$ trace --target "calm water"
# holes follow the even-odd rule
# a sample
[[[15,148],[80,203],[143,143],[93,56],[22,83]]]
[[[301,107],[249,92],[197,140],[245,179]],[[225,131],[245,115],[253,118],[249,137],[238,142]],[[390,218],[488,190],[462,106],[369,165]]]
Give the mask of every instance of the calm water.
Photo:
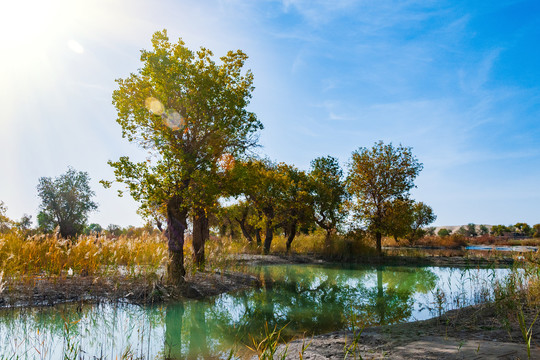
[[[175,358],[197,358],[214,359],[226,357],[233,344],[250,343],[250,335],[256,338],[263,335],[266,322],[270,328],[286,326],[283,333],[287,337],[315,334],[349,328],[353,319],[362,324],[389,324],[433,317],[442,311],[483,301],[491,296],[490,291],[494,280],[508,275],[509,269],[476,269],[470,270],[429,267],[347,267],[304,265],[273,265],[253,269],[263,284],[261,288],[226,294],[202,301],[187,301],[173,305],[161,306],[112,305],[106,304],[78,307],[72,304],[46,308],[6,309],[0,311],[0,358],[37,359],[60,359],[70,348],[81,349],[82,358],[91,359],[96,356],[114,360],[127,351],[146,359],[163,358],[165,353]],[[245,351],[245,345],[238,345],[239,354]]]

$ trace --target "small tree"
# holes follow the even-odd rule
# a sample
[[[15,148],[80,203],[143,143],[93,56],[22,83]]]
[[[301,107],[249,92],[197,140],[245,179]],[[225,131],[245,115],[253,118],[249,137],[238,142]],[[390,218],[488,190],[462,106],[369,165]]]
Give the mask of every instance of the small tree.
[[[467,234],[466,236],[472,237],[476,237],[478,234],[476,230],[476,225],[473,223],[469,223],[466,228],[467,232]]]
[[[278,164],[277,171],[284,175],[284,184],[283,193],[279,203],[278,209],[281,226],[284,230],[287,239],[286,244],[287,253],[290,251],[292,242],[297,234],[299,226],[308,222],[313,218],[313,211],[312,198],[310,192],[310,185],[307,174],[293,166],[282,163]]]
[[[53,179],[49,177],[43,177],[39,179],[39,183],[37,187],[39,197],[41,198],[40,211],[38,215],[38,222],[39,228],[49,232],[58,225],[60,234],[63,238],[73,237],[80,233],[84,230],[88,215],[92,211],[96,210],[99,205],[91,200],[95,194],[91,189],[89,183],[90,179],[87,172],[77,171],[70,167],[67,172]]]
[[[518,233],[524,236],[531,236],[532,234],[532,228],[526,223],[521,223],[521,222],[514,225],[515,228]]]
[[[412,219],[413,219],[408,237],[410,242],[412,243],[416,240],[421,237],[421,232],[422,228],[436,220],[436,216],[433,211],[431,207],[427,205],[422,202],[417,202],[412,207]]]
[[[536,238],[540,237],[540,224],[534,224],[532,228],[532,235],[535,239]]]
[[[342,223],[346,216],[345,203],[347,199],[347,193],[342,170],[337,159],[331,156],[315,158],[311,163],[311,171],[309,175],[311,182],[315,222],[326,231],[326,245],[329,245],[332,234],[336,233],[338,226]]]
[[[383,235],[392,236],[397,244],[400,238],[407,238],[411,231],[411,227],[414,222],[413,213],[413,202],[409,200],[397,199],[385,205],[385,210],[384,231]]]
[[[265,254],[269,253],[275,230],[282,226],[279,215],[281,206],[289,184],[288,180],[287,173],[278,169],[278,165],[268,160],[251,160],[235,166],[235,177],[238,181],[239,187],[243,189],[244,194],[259,216],[259,228],[264,228],[264,243],[263,250]]]
[[[503,236],[507,234],[512,233],[514,230],[512,226],[498,225],[496,225],[491,228],[491,233],[496,236]]]
[[[488,235],[489,233],[489,228],[485,225],[481,224],[483,225],[480,225],[479,229],[479,233],[481,236]]]
[[[108,235],[117,237],[121,235],[122,235],[123,231],[122,227],[118,225],[114,224],[110,224],[107,226],[106,233]]]
[[[100,235],[103,230],[103,229],[100,225],[96,223],[92,223],[85,228],[85,234],[89,235],[93,234],[98,235]]]
[[[438,236],[443,237],[449,236],[452,233],[451,230],[445,228],[441,228],[437,233]]]
[[[0,232],[5,232],[9,230],[13,224],[13,221],[8,218],[6,213],[7,211],[7,207],[3,201],[0,201]]]
[[[349,174],[347,180],[348,191],[353,197],[353,207],[358,218],[365,223],[369,232],[375,236],[378,255],[382,255],[381,239],[385,231],[385,223],[386,209],[392,202],[399,199],[404,200],[408,199],[409,191],[415,187],[414,180],[424,166],[412,155],[411,148],[401,146],[395,147],[391,144],[386,145],[381,141],[374,145],[371,149],[361,148],[353,153],[349,168]]]
[[[456,233],[463,236],[469,236],[469,232],[465,226],[460,226],[458,230],[457,229]]]
[[[32,225],[32,216],[27,214],[23,214],[22,218],[19,221],[15,222],[15,226],[22,232],[26,234],[28,234],[29,231]]]

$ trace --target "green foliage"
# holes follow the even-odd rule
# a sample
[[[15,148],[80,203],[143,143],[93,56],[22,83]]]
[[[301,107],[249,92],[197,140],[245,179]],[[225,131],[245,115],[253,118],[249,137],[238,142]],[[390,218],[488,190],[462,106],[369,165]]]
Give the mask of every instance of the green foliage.
[[[32,224],[32,216],[27,214],[23,214],[23,215],[19,221],[15,222],[15,226],[20,230],[24,232],[29,230],[31,228]]]
[[[313,209],[311,191],[311,185],[307,174],[293,166],[282,163],[279,163],[276,170],[284,175],[284,190],[277,202],[278,214],[279,222],[288,238],[287,246],[290,251],[290,246],[297,233],[299,226],[309,223],[313,217]]]
[[[331,156],[315,158],[311,163],[311,170],[309,174],[312,189],[313,205],[314,214],[316,223],[327,232],[327,237],[336,232],[339,226],[344,220],[347,214],[345,205],[348,195],[343,177],[343,172],[337,159]]]
[[[498,225],[496,225],[491,228],[491,234],[495,235],[496,236],[504,236],[505,234],[512,233],[514,230],[512,226]]]
[[[489,228],[485,225],[480,225],[479,229],[479,233],[481,236],[488,235],[489,233]]]
[[[87,219],[89,213],[97,209],[97,204],[91,200],[95,194],[91,189],[89,183],[90,179],[87,172],[77,171],[70,167],[65,174],[60,175],[54,179],[47,177],[40,178],[37,188],[39,197],[41,198],[40,211],[38,215],[38,224],[39,228],[48,233],[58,225],[61,237],[73,237],[81,233],[84,229]]]
[[[465,226],[461,226],[456,232],[456,234],[458,234],[462,236],[468,236],[468,231],[466,227]]]
[[[126,78],[116,80],[120,88],[113,93],[113,101],[118,113],[117,121],[121,126],[124,137],[150,151],[156,158],[145,162],[133,163],[125,156],[117,162],[110,162],[118,181],[126,183],[132,196],[142,203],[141,207],[164,206],[173,195],[182,196],[182,205],[189,207],[206,195],[192,190],[195,183],[200,187],[212,185],[204,182],[212,172],[218,172],[222,156],[229,154],[233,156],[242,155],[244,150],[256,143],[254,133],[263,127],[254,114],[246,110],[253,88],[253,76],[249,70],[243,76],[242,68],[247,57],[242,51],[230,52],[221,59],[222,65],[215,64],[211,50],[203,48],[196,52],[189,50],[181,39],[175,44],[171,44],[165,30],[154,34],[152,39],[153,51],[143,50],[141,55],[142,69]],[[199,195],[194,200],[193,195]]]
[[[229,52],[216,63],[210,50],[203,48],[195,52],[188,49],[181,39],[175,44],[170,43],[164,29],[152,36],[152,50],[141,52],[142,69],[124,79],[117,80],[119,88],[113,94],[113,103],[117,110],[117,122],[121,125],[123,137],[147,150],[152,155],[144,162],[133,162],[127,157],[121,157],[117,162],[108,162],[115,170],[116,181],[124,183],[132,197],[141,203],[140,212],[147,215],[158,214],[167,219],[170,249],[176,254],[173,258],[177,274],[183,273],[183,243],[189,209],[210,206],[227,183],[223,179],[236,158],[243,156],[245,150],[257,143],[256,131],[263,128],[253,112],[246,111],[253,89],[253,74],[249,71],[242,73],[242,69],[247,57],[242,51]],[[109,186],[110,182],[103,181],[105,186]]]
[[[449,236],[452,233],[451,230],[445,228],[441,228],[437,233],[438,236],[443,237]]]
[[[84,233],[87,235],[91,234],[100,235],[103,230],[104,229],[100,225],[96,223],[92,223],[85,228]]]
[[[396,241],[400,238],[406,238],[411,245],[417,240],[425,235],[427,231],[422,228],[436,220],[436,216],[433,212],[432,208],[422,202],[416,202],[409,200],[396,199],[388,204],[385,209],[384,228],[384,234],[393,236]]]
[[[349,168],[349,174],[347,180],[348,191],[353,197],[353,209],[359,219],[365,223],[368,229],[376,238],[378,251],[381,255],[381,238],[386,229],[385,221],[387,209],[395,200],[407,200],[411,189],[415,187],[414,180],[424,166],[412,154],[411,148],[401,146],[395,147],[391,144],[386,145],[381,141],[374,145],[371,149],[361,148],[353,153]]]
[[[474,237],[478,235],[478,234],[476,230],[476,225],[473,223],[469,223],[466,228],[467,232],[467,235],[465,236]]]
[[[516,231],[520,234],[526,236],[531,236],[533,233],[533,229],[526,223],[519,222],[521,223],[516,223],[514,226]]]
[[[412,243],[417,239],[425,234],[422,228],[427,225],[431,224],[432,222],[436,220],[436,216],[433,211],[431,207],[427,205],[422,202],[418,202],[413,204],[412,209],[412,217],[413,221],[410,228],[409,237],[409,241]]]
[[[7,232],[11,227],[13,223],[12,220],[9,219],[6,214],[7,210],[7,207],[4,202],[0,200],[0,233]]]
[[[536,238],[540,237],[540,224],[534,224],[532,228],[532,235],[535,239]]]
[[[284,360],[286,357],[288,349],[288,345],[286,345],[284,350],[279,354],[277,353],[278,347],[280,343],[283,339],[281,334],[287,325],[283,326],[282,328],[278,329],[276,324],[270,331],[267,321],[264,326],[265,336],[263,339],[259,341],[252,337],[251,336],[252,343],[252,347],[248,346],[248,348],[256,353],[259,360],[269,360],[280,359]]]

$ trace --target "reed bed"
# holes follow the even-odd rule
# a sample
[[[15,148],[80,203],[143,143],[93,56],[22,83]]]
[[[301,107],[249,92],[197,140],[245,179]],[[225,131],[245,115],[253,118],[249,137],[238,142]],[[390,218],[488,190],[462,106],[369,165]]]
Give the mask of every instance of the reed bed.
[[[0,235],[0,270],[5,278],[34,276],[49,277],[72,275],[111,275],[116,273],[127,274],[156,273],[166,262],[168,258],[167,245],[161,236],[147,234],[134,238],[123,236],[116,238],[101,236],[82,235],[75,239],[62,239],[52,235],[38,235],[27,238],[16,230],[8,233]]]

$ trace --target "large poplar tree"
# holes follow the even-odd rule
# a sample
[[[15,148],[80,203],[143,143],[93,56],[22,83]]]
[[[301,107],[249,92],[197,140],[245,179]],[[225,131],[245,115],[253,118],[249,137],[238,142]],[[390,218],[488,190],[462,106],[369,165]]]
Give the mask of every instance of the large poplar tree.
[[[201,206],[207,204],[209,198],[216,198],[220,189],[219,180],[220,164],[224,156],[234,158],[242,156],[246,149],[256,144],[257,139],[256,132],[263,127],[254,114],[246,110],[253,90],[253,74],[242,70],[247,57],[242,51],[229,52],[216,63],[210,50],[203,48],[197,51],[190,51],[181,39],[175,44],[169,42],[168,33],[164,30],[152,36],[152,50],[141,52],[142,68],[126,78],[117,80],[118,88],[113,94],[113,103],[117,110],[117,121],[122,127],[123,137],[147,150],[150,155],[145,162],[133,162],[127,156],[108,163],[114,168],[116,181],[125,183],[132,197],[141,203],[142,213],[159,212],[166,218],[170,260],[168,268],[169,280],[174,283],[182,283],[185,272],[183,262],[184,235],[190,210],[200,211]]]

